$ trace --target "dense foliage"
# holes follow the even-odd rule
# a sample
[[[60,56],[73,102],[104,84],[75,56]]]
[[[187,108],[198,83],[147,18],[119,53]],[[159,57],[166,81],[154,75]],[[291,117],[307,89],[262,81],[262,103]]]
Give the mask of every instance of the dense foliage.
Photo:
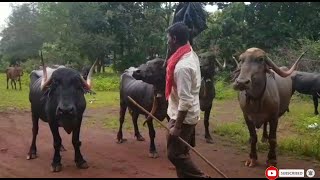
[[[155,56],[166,57],[166,37],[165,30],[171,23],[173,13],[177,4],[172,2],[33,2],[14,6],[7,24],[1,33],[0,48],[0,67],[2,72],[9,64],[20,63],[29,71],[39,66],[39,50],[42,50],[45,61],[49,64],[67,64],[80,70],[85,65],[91,64],[94,60],[99,59],[98,72],[103,72],[105,66],[111,64],[113,69],[119,72],[131,66],[136,66]],[[235,65],[232,59],[232,55],[236,56],[246,49],[252,47],[264,48],[279,65],[290,65],[300,54],[304,49],[309,49],[301,68],[310,71],[316,71],[319,66],[320,45],[319,38],[320,34],[318,28],[320,24],[320,3],[316,2],[252,2],[248,3],[238,2],[220,2],[215,4],[219,7],[219,10],[209,14],[207,21],[208,28],[195,39],[194,44],[196,51],[214,51],[221,62],[226,59],[227,65],[226,73],[234,69]]]

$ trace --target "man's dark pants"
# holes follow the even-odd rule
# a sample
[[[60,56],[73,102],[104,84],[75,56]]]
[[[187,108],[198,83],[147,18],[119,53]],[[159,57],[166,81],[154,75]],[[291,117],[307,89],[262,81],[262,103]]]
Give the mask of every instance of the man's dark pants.
[[[178,139],[178,137],[173,136],[168,133],[167,136],[167,154],[168,158],[176,168],[177,176],[180,178],[202,178],[207,177],[194,163],[191,159],[189,151],[190,151],[190,148]],[[195,147],[195,125],[182,124],[181,130],[180,137],[190,144],[193,147]],[[171,119],[168,124],[168,128],[171,129],[175,124],[175,120]]]

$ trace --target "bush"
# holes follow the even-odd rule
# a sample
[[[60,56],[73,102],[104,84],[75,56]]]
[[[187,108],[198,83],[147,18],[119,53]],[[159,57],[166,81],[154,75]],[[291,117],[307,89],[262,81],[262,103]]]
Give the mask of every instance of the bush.
[[[237,92],[231,88],[231,85],[227,83],[222,80],[219,80],[215,82],[216,95],[215,99],[219,100],[223,100],[236,98],[236,96]]]
[[[94,90],[99,91],[118,91],[120,86],[120,75],[119,75],[115,73],[105,72],[107,73],[99,74],[95,74],[93,78],[93,86]]]

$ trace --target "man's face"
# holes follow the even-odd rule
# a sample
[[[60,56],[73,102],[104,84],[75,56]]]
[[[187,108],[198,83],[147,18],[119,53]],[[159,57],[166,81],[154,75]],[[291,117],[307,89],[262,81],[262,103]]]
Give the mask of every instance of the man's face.
[[[170,54],[171,54],[175,52],[177,48],[176,44],[176,40],[175,36],[173,37],[168,34],[167,35],[167,40],[168,38],[167,45],[168,45]]]

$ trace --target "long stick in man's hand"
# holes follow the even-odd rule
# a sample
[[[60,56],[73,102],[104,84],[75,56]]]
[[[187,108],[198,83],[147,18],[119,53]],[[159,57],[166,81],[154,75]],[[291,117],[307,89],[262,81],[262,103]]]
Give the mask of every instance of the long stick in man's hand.
[[[181,141],[191,149],[199,156],[210,166],[222,176],[225,178],[226,178],[228,177],[224,174],[209,161],[203,156],[194,148],[188,143],[180,137],[177,138]],[[130,96],[128,96],[129,100],[142,110],[158,122],[162,127],[166,128],[168,132],[170,131],[168,127],[163,124],[162,123],[162,122],[155,117],[149,112],[146,110],[132,99]]]

